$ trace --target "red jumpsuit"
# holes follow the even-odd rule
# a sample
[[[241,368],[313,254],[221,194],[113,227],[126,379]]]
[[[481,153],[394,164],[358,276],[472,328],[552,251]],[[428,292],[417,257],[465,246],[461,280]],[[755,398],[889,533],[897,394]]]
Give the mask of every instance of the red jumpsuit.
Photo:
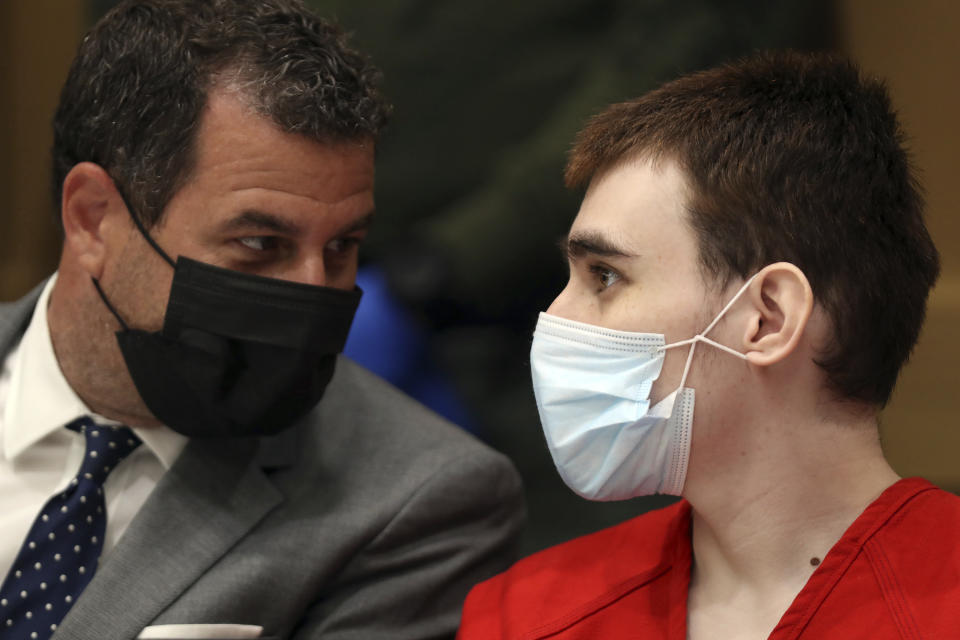
[[[686,607],[691,563],[690,506],[685,501],[526,557],[506,572],[474,587],[465,604],[458,640],[686,639]],[[772,640],[867,639],[960,639],[960,499],[919,478],[901,480],[883,492],[852,524],[819,565],[768,638]]]

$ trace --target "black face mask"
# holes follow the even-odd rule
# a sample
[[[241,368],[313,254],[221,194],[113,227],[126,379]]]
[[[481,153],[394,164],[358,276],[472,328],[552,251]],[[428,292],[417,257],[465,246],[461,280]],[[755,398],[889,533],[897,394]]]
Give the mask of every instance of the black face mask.
[[[174,430],[189,437],[272,435],[290,426],[317,405],[333,374],[338,353],[342,352],[362,292],[356,287],[353,292],[245,274],[181,257],[174,263],[132,217],[147,241],[175,270],[162,331],[150,332],[128,328],[94,279],[94,283],[102,299],[124,328],[116,334],[124,360],[139,394],[155,417]]]

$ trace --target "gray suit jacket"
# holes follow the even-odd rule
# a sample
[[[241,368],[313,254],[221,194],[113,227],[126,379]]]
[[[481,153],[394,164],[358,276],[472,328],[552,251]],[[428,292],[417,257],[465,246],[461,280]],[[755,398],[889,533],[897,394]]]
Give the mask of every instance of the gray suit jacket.
[[[114,549],[103,559],[92,581],[54,634],[55,640],[117,640],[134,638],[147,625],[183,623],[235,623],[263,625],[264,634],[283,638],[390,639],[453,637],[463,600],[471,585],[505,568],[513,558],[513,544],[523,520],[520,480],[510,462],[344,358],[322,401],[304,421],[272,438],[192,440],[161,480]],[[0,356],[5,357],[25,330],[40,289],[16,303],[0,305]]]

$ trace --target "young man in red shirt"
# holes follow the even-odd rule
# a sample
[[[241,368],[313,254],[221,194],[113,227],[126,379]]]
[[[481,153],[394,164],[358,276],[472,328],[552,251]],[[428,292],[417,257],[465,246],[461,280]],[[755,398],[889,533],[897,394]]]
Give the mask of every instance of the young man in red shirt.
[[[607,638],[731,639],[944,638],[960,635],[960,500],[921,479],[900,479],[884,459],[876,421],[919,334],[929,291],[939,273],[938,256],[922,220],[922,200],[886,90],[846,61],[825,55],[765,54],[675,80],[638,99],[610,107],[592,119],[578,137],[566,170],[568,186],[589,185],[567,240],[570,281],[537,324],[531,354],[534,388],[547,441],[560,474],[572,489],[588,499],[613,500],[661,492],[684,497],[678,504],[538,553],[473,590],[466,603],[460,635],[463,640]]]

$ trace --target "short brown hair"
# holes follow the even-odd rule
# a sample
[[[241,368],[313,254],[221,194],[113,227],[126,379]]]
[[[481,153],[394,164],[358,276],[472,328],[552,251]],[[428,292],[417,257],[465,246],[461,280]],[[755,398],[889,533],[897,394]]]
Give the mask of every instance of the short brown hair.
[[[725,286],[735,278],[747,278],[765,265],[779,261],[792,262],[807,275],[816,298],[832,319],[834,335],[816,361],[826,373],[828,387],[841,398],[882,406],[889,400],[899,371],[915,344],[923,322],[928,294],[939,273],[939,256],[922,219],[923,199],[904,144],[904,136],[882,81],[864,77],[852,62],[833,55],[785,52],[761,54],[674,80],[635,100],[613,105],[591,119],[577,138],[565,171],[568,187],[582,186],[603,171],[638,156],[672,158],[684,171],[692,192],[687,207],[705,275]]]
[[[86,160],[106,168],[145,227],[158,223],[166,204],[190,172],[196,130],[209,91],[220,82],[239,86],[254,108],[281,128],[325,143],[378,137],[391,109],[378,90],[379,74],[366,57],[350,48],[340,27],[311,13],[300,0],[126,0],[110,11],[84,38],[65,82],[54,121],[53,184],[55,202],[59,203],[65,176],[75,164]]]

